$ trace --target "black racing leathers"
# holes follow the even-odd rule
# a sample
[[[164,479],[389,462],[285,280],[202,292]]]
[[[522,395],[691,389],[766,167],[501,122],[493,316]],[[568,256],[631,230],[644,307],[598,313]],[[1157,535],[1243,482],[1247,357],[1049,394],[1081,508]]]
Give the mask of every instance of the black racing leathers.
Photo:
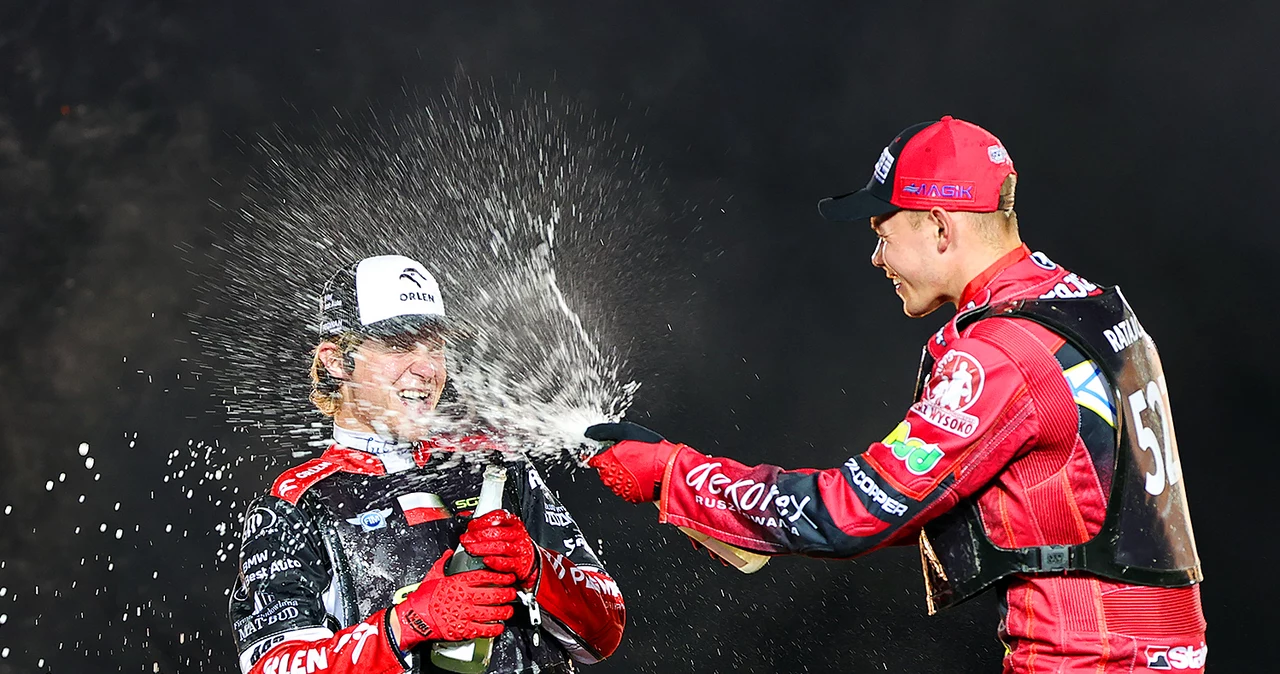
[[[403,599],[403,588],[419,582],[442,553],[455,548],[480,491],[481,469],[449,452],[416,450],[376,454],[335,446],[322,456],[283,473],[269,493],[249,504],[244,524],[239,574],[229,609],[242,672],[274,670],[290,671],[290,653],[278,645],[287,642],[316,642],[310,646],[341,649],[344,629],[365,621],[361,636],[379,631],[373,615]],[[574,660],[589,663],[608,655],[617,646],[624,617],[621,595],[566,509],[555,498],[531,463],[509,462],[503,507],[521,517],[535,543],[542,549],[538,597],[542,627],[531,625],[531,609],[520,604],[494,643],[489,672],[572,672]],[[387,633],[369,642],[391,650],[406,671],[435,672],[424,645],[411,654],[400,654]],[[329,658],[330,652],[314,648],[311,656]],[[307,653],[299,651],[292,662],[305,663]],[[378,654],[365,651],[363,663]]]

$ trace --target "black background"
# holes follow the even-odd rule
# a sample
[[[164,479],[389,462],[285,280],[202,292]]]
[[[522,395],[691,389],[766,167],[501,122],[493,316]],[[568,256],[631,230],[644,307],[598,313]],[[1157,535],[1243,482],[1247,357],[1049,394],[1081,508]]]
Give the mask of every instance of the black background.
[[[700,3],[156,2],[9,2],[0,14],[0,466],[0,501],[14,509],[0,520],[1,672],[234,671],[223,595],[235,570],[216,556],[234,537],[213,532],[226,484],[189,474],[175,480],[169,453],[204,443],[220,456],[248,456],[263,447],[251,434],[232,433],[211,390],[194,379],[187,312],[199,312],[193,285],[227,215],[209,202],[234,205],[254,162],[238,141],[322,111],[397,105],[404,87],[430,94],[446,87],[460,67],[474,79],[549,89],[613,121],[644,150],[674,215],[652,225],[674,242],[672,264],[692,271],[666,292],[632,355],[646,374],[633,416],[701,450],[790,466],[833,466],[890,430],[908,403],[920,343],[945,317],[909,322],[881,273],[866,264],[874,241],[865,229],[824,225],[814,200],[862,185],[883,144],[906,125],[948,113],[977,122],[999,134],[1020,170],[1018,212],[1027,244],[1095,282],[1121,284],[1163,353],[1203,566],[1213,672],[1269,670],[1277,593],[1272,573],[1274,366],[1266,349],[1278,228],[1269,200],[1278,179],[1276,3]],[[550,477],[627,594],[629,622],[623,647],[593,671],[990,672],[1000,667],[994,597],[926,618],[915,550],[895,550],[844,563],[781,558],[750,578],[709,563],[644,509],[614,501],[591,476],[558,472]],[[260,489],[272,469],[260,461],[239,470],[233,488]],[[89,441],[99,465],[87,471],[75,450]]]

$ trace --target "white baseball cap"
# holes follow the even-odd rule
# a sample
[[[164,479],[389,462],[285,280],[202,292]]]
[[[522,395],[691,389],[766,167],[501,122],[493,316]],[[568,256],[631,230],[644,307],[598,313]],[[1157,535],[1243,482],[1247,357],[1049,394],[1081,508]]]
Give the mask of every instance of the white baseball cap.
[[[372,335],[388,335],[420,329],[425,326],[449,328],[440,287],[434,276],[420,262],[401,255],[384,255],[365,258],[338,271],[326,283],[320,298],[320,316],[318,330],[322,337],[328,338],[348,331]]]

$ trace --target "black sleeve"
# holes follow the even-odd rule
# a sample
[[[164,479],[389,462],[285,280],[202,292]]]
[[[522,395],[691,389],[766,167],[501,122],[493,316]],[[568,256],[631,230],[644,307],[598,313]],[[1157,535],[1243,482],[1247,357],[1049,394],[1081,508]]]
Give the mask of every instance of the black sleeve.
[[[327,612],[323,597],[331,581],[331,563],[324,545],[307,514],[297,507],[274,496],[266,495],[250,503],[245,516],[240,549],[239,574],[231,596],[229,611],[242,672],[248,672],[259,658],[274,646],[285,641],[323,639],[334,635],[326,624]]]
[[[572,516],[547,486],[534,464],[526,463],[521,477],[520,514],[533,541],[544,549],[557,551],[578,567],[604,572],[604,565],[583,536]]]
[[[575,565],[583,569],[604,572],[604,566],[583,536],[575,520],[549,489],[534,465],[526,463],[521,466],[525,474],[521,475],[521,517],[534,542],[542,548],[559,552]]]

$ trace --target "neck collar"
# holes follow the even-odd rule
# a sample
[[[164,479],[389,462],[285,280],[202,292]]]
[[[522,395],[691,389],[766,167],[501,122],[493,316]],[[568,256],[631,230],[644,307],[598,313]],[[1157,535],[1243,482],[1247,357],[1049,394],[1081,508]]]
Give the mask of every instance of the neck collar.
[[[1030,256],[1031,252],[1025,243],[1002,256],[967,284],[962,293],[958,306],[962,308],[967,307],[972,302],[1004,271],[1015,264]]]
[[[415,447],[416,443],[404,442],[399,442],[385,438],[375,433],[346,429],[335,425],[333,431],[333,438],[336,445],[376,455],[409,452]]]
[[[321,458],[338,464],[344,472],[374,475],[394,473],[412,468],[425,466],[430,459],[431,453],[424,443],[395,442],[372,433],[341,428],[334,425],[334,444]]]

